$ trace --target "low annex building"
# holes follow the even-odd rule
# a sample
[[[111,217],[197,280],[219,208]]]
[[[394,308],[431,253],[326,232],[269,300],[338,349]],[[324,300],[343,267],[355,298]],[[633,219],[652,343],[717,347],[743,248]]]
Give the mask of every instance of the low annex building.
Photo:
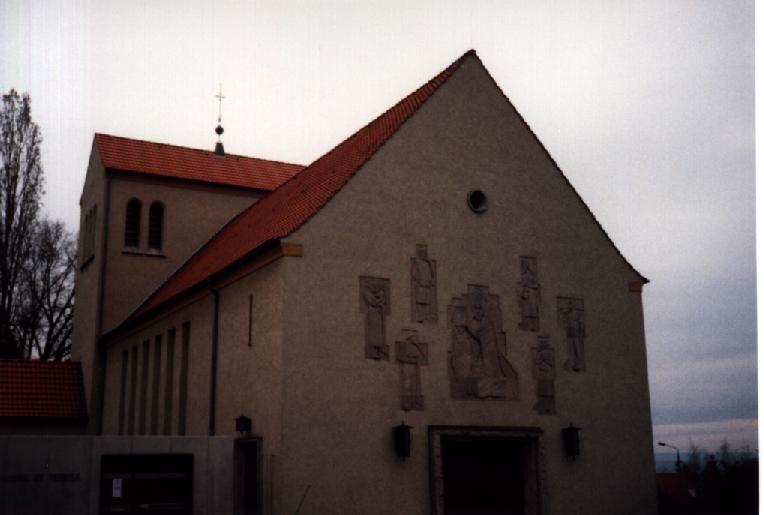
[[[82,433],[87,423],[87,418],[81,369],[78,362],[52,362],[32,360],[0,360],[0,435],[7,434],[77,434]]]
[[[98,509],[133,509],[137,504],[168,503],[187,513],[540,514],[649,514],[657,511],[641,290],[647,280],[626,261],[539,141],[472,50],[415,91],[307,167],[97,134],[83,193],[74,352],[84,371],[91,433],[102,435],[89,481],[99,481]],[[142,473],[154,470],[154,488],[138,488]],[[156,498],[159,483],[172,499]]]

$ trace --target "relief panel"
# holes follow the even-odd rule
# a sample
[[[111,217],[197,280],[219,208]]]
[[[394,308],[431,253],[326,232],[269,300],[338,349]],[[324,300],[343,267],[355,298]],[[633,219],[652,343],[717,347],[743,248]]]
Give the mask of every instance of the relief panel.
[[[556,375],[555,354],[554,350],[549,344],[549,336],[539,336],[535,356],[534,369],[537,386],[537,400],[534,408],[540,414],[551,415],[555,415],[555,381]]]
[[[400,365],[400,397],[401,409],[405,411],[424,409],[424,399],[421,388],[420,366],[428,364],[428,343],[420,341],[416,331],[403,329],[400,340],[396,341],[396,359]]]
[[[390,282],[387,278],[359,277],[360,310],[365,316],[365,358],[389,360],[389,346],[386,342],[386,317],[390,315]]]
[[[488,293],[488,287],[482,286],[468,285],[468,292],[452,299],[448,307],[448,314],[452,332],[451,350],[449,352],[449,373],[452,399],[475,399],[498,398],[516,399],[518,395],[518,382],[517,375],[507,358],[507,348],[506,337],[503,328],[499,296]]]
[[[411,257],[411,288],[412,322],[429,323],[437,323],[437,276],[436,261],[427,257],[427,245],[416,244],[416,257]]]
[[[584,307],[583,299],[568,297],[558,297],[558,325],[565,330],[566,341],[568,352],[568,357],[565,363],[565,368],[574,371],[581,371],[585,370],[584,348],[585,330]]]
[[[521,330],[539,332],[540,283],[539,285],[537,263],[536,258],[532,257],[520,257],[521,277],[519,285],[519,293],[518,297],[520,312],[520,320],[519,327]]]

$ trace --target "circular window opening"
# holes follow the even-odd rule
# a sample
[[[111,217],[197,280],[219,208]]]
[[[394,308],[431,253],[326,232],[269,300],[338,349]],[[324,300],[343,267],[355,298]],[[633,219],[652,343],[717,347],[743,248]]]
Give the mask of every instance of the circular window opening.
[[[486,211],[487,207],[487,197],[482,191],[478,190],[472,190],[468,195],[467,201],[470,208],[473,212],[478,213],[482,213]]]

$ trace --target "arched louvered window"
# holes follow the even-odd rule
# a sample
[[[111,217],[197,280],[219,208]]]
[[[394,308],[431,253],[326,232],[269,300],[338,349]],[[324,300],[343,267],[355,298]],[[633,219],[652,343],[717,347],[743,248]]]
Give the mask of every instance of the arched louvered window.
[[[128,201],[126,212],[125,227],[125,247],[131,247],[135,248],[139,247],[140,235],[141,205],[141,201],[135,198]]]
[[[163,223],[164,205],[159,202],[153,202],[150,207],[149,214],[149,224],[148,245],[150,249],[158,250],[162,250]]]

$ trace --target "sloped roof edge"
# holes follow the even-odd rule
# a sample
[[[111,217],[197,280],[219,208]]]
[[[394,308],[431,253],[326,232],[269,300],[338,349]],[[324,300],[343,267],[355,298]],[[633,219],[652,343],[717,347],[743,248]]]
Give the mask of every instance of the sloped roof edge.
[[[226,269],[251,256],[267,244],[291,234],[316,214],[384,144],[434,93],[459,68],[468,56],[475,56],[483,69],[535,139],[615,250],[631,270],[645,283],[650,282],[632,266],[618,248],[546,148],[485,67],[474,50],[469,50],[439,74],[340,143],[296,175],[290,178],[270,194],[235,216],[203,245],[156,289],[113,333],[148,315],[161,306]]]
[[[271,191],[304,169],[303,165],[231,154],[216,156],[212,151],[99,133],[95,133],[93,140],[102,164],[106,169],[142,175],[257,190]]]
[[[568,185],[591,217],[597,226],[603,233],[610,244],[625,263],[642,281],[645,284],[651,282],[637,270],[626,258],[609,235],[587,204],[567,177],[546,147],[536,134],[522,115],[515,107],[509,98],[496,81],[479,58],[478,61],[483,69],[490,78],[495,88],[499,91],[530,133],[543,150],[545,154]]]
[[[116,332],[179,295],[245,258],[269,242],[288,236],[315,215],[382,146],[432,95],[462,64],[467,57],[476,55],[475,50],[469,50],[436,76],[330,150],[299,173],[285,182],[269,195],[237,215],[193,255],[133,312],[126,321],[109,333]]]

